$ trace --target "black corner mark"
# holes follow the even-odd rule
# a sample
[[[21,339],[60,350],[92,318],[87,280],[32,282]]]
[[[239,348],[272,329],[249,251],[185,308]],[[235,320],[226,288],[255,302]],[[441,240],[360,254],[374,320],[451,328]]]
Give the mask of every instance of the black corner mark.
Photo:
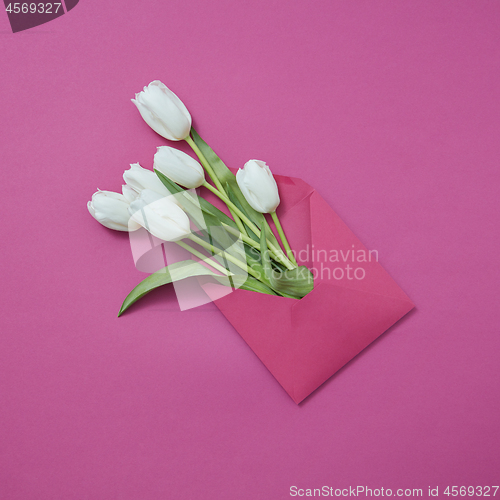
[[[79,0],[63,0],[65,1],[66,9],[67,12],[74,8],[78,3]]]
[[[23,31],[48,22],[61,16],[76,6],[79,0],[37,1],[21,1],[15,2],[8,0],[4,0],[5,7],[13,33]]]

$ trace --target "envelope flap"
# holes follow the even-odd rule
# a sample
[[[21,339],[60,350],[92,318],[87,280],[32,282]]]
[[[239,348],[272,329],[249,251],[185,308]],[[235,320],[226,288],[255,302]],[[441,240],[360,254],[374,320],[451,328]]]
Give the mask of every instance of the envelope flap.
[[[310,259],[316,272],[315,283],[323,281],[361,291],[376,293],[397,298],[411,302],[409,298],[378,262],[379,257],[377,249],[368,250],[318,193],[314,191],[309,198],[311,206],[311,236]]]
[[[311,248],[312,241],[311,224],[311,208],[310,197],[313,193],[310,193],[303,198],[287,210],[283,215],[279,214],[281,223],[286,229],[286,235],[290,245],[296,256],[301,255],[302,259],[299,265],[304,265],[311,269],[313,263],[310,252],[303,252],[302,249]],[[272,222],[271,225],[274,231],[274,225]]]
[[[301,179],[279,175],[273,175],[278,185],[280,196],[280,204],[278,208],[279,214],[280,216],[285,213],[310,195],[315,191],[314,188]]]
[[[414,307],[408,300],[358,290],[322,282],[309,295],[292,305],[291,318],[293,332],[295,355],[293,361],[294,380],[292,397],[296,403],[300,402]]]

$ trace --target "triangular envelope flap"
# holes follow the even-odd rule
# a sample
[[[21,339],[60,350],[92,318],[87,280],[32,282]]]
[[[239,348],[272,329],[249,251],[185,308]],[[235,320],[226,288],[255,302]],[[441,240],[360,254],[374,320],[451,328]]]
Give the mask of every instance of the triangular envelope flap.
[[[320,283],[310,294],[293,304],[291,312],[295,354],[293,362],[294,372],[294,384],[292,397],[296,403],[300,402],[408,312],[413,308],[411,302],[393,297],[388,297],[324,283]]]
[[[215,301],[216,305],[254,352],[288,393],[292,396],[294,379],[293,372],[294,346],[291,319],[291,306],[298,301],[293,299],[257,293],[239,289],[230,294]],[[211,297],[217,297],[217,289],[221,285],[202,285],[206,293]]]
[[[284,214],[302,200],[314,192],[314,188],[301,179],[287,176],[275,175],[274,177],[278,185],[280,200],[280,204],[278,208],[278,216]]]
[[[358,290],[396,297],[411,302],[407,296],[378,262],[378,252],[368,250],[326,202],[318,193],[314,192],[309,198],[311,206],[311,238],[315,248],[311,250],[315,269],[318,274],[315,283],[322,281]],[[352,270],[346,270],[348,265]],[[359,270],[355,274],[355,268]]]

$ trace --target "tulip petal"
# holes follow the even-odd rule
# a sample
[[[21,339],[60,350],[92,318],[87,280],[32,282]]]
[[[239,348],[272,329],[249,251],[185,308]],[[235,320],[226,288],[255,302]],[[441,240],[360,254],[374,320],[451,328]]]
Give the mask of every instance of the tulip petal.
[[[180,99],[160,81],[157,80],[152,82],[140,92],[135,97],[132,101],[138,109],[141,115],[148,125],[156,132],[167,139],[174,141],[183,140],[189,135],[191,127],[192,120],[188,110]]]
[[[189,218],[183,210],[172,200],[172,196],[166,197],[162,197],[155,192],[147,189],[141,192],[141,197],[130,204],[129,212],[132,219],[150,232],[154,236],[165,241],[176,241],[184,238],[191,233]]]
[[[176,183],[182,186],[193,189],[199,187],[204,183],[205,179],[204,171],[201,165],[189,155],[174,148],[166,146],[157,147],[157,151],[154,156],[154,169],[162,173]]]
[[[114,230],[123,231],[135,230],[139,227],[133,224],[129,225],[130,216],[128,212],[129,203],[125,196],[119,193],[100,190],[93,194],[92,199],[87,205],[90,214],[99,222],[106,227]]]

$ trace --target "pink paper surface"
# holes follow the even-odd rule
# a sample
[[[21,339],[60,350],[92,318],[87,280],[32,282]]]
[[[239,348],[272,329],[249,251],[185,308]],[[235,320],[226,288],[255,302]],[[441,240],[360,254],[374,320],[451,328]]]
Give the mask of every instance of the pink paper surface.
[[[2,197],[2,310],[0,326],[0,499],[289,499],[291,488],[360,487],[397,489],[439,487],[440,498],[447,485],[497,485],[500,460],[499,425],[498,193],[500,146],[499,44],[500,4],[493,0],[261,2],[112,2],[81,0],[68,14],[35,28],[12,34],[5,12],[0,14]],[[150,169],[155,148],[166,143],[145,125],[129,99],[153,78],[163,80],[187,104],[199,133],[232,168],[252,158],[265,159],[275,173],[300,178],[312,185],[368,249],[377,249],[380,263],[418,306],[297,407],[213,304],[180,313],[171,287],[156,291],[121,318],[115,317],[124,297],[145,275],[134,268],[127,235],[109,231],[90,218],[85,206],[96,188],[119,191],[123,171],[136,160]]]

